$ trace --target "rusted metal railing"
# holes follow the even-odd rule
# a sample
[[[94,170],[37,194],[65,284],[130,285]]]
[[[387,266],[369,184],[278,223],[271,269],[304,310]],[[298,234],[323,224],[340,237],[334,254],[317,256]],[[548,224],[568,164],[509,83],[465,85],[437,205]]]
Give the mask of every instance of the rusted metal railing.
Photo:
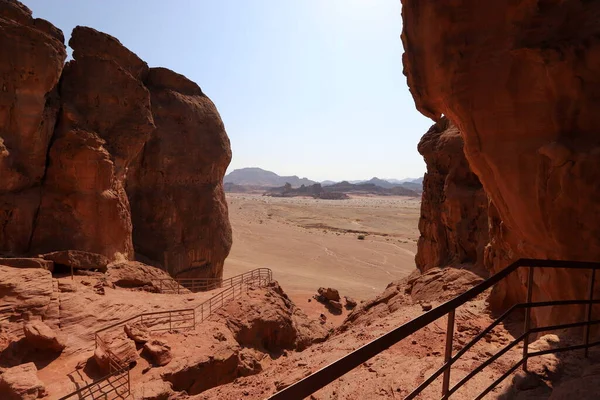
[[[198,315],[197,317],[200,322],[202,322],[218,309],[222,308],[227,300],[234,299],[242,293],[245,286],[248,290],[252,286],[257,286],[259,287],[268,285],[272,280],[272,271],[267,268],[260,268],[230,279],[230,285],[227,288],[196,307],[195,309]]]
[[[304,399],[373,357],[440,318],[447,316],[447,325],[444,364],[407,396],[405,400],[414,399],[443,374],[441,399],[447,399],[477,374],[519,344],[523,343],[523,357],[500,377],[474,398],[478,400],[484,397],[521,366],[527,372],[527,359],[547,354],[583,349],[586,358],[589,348],[600,345],[600,341],[590,343],[590,327],[600,324],[600,320],[592,320],[592,307],[600,301],[594,299],[594,286],[596,269],[600,268],[600,263],[550,260],[521,259],[462,294],[378,338],[305,378],[271,396],[270,400],[297,400]],[[527,281],[527,292],[525,302],[512,306],[491,324],[460,349],[456,354],[452,355],[456,308],[475,298],[522,267],[528,268]],[[450,385],[450,374],[452,365],[471,348],[518,309],[525,310],[524,333],[479,365],[452,387]],[[532,302],[535,268],[556,268],[590,270],[589,287],[586,299]],[[585,321],[532,328],[530,310],[534,308],[553,306],[573,306],[586,305]],[[577,327],[584,327],[583,344],[529,352],[529,338],[532,334]]]
[[[194,290],[209,287],[221,287],[226,288],[194,308],[161,311],[138,314],[129,318],[107,326],[95,332],[94,336],[95,348],[100,347],[107,355],[110,374],[60,399],[104,399],[127,398],[130,393],[130,375],[127,360],[121,360],[118,355],[113,352],[102,336],[109,332],[124,327],[127,323],[139,321],[151,331],[167,331],[187,329],[195,329],[197,318],[202,322],[218,309],[222,308],[229,299],[234,299],[242,294],[245,287],[247,291],[251,286],[265,286],[272,281],[272,271],[267,268],[260,268],[223,280],[219,280],[219,285],[212,283],[212,279],[202,279],[196,280],[209,282],[209,284],[195,284],[191,286]],[[186,287],[176,281],[170,279],[165,281],[176,282],[178,287]],[[184,281],[194,281],[194,279],[187,279]]]
[[[128,397],[130,393],[130,370],[128,366],[112,372],[110,374],[95,381],[85,386],[70,394],[60,398],[59,400],[64,400],[75,399],[79,400],[84,399],[100,399],[105,400],[120,399],[124,399]]]
[[[178,294],[187,292],[185,291],[196,292],[207,291],[221,288],[225,289],[239,284],[245,282],[249,279],[254,280],[259,276],[264,277],[268,276],[272,279],[272,273],[270,269],[266,268],[258,268],[233,277],[224,279],[218,278],[169,278],[156,280],[159,290],[163,293],[174,293]]]

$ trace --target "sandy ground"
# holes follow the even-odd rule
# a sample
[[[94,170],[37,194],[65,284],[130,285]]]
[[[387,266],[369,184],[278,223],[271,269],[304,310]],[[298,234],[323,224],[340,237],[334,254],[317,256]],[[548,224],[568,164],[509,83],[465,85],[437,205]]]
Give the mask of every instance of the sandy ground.
[[[389,283],[410,274],[415,269],[414,260],[418,231],[420,199],[404,197],[353,197],[348,200],[324,200],[308,198],[275,198],[258,195],[229,193],[227,196],[234,243],[230,254],[225,263],[224,277],[231,276],[259,267],[272,268],[275,278],[295,301],[305,301],[321,286],[335,287],[342,296],[347,295],[363,301],[382,292]],[[358,235],[365,235],[365,240],[359,240]]]

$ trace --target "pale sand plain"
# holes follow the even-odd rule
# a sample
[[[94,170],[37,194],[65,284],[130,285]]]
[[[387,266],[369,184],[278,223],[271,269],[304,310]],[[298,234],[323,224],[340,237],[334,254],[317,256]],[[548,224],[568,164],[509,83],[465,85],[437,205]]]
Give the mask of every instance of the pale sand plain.
[[[310,298],[320,286],[337,288],[342,296],[349,296],[359,300],[367,300],[382,292],[389,283],[411,274],[415,267],[414,259],[419,232],[418,227],[420,199],[407,197],[369,196],[353,196],[348,200],[324,200],[308,198],[276,198],[250,194],[228,193],[229,215],[233,230],[233,247],[225,263],[224,276],[228,277],[259,267],[267,267],[273,270],[274,277],[291,297],[298,300]],[[365,240],[359,240],[358,235],[365,235]]]

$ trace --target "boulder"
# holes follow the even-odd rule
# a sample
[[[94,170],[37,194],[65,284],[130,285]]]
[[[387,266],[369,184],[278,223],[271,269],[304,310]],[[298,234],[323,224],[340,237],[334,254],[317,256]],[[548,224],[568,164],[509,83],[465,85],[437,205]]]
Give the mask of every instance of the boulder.
[[[252,290],[242,299],[229,302],[217,313],[233,333],[236,340],[243,346],[264,350],[270,352],[280,352],[287,349],[304,349],[311,344],[325,339],[327,332],[319,322],[311,320],[300,310],[293,303],[277,283],[273,281],[268,288]]]
[[[328,303],[328,304],[333,310],[338,311],[342,311],[343,307],[341,302],[340,301],[330,300]]]
[[[159,366],[163,366],[169,363],[172,359],[171,348],[168,344],[161,340],[155,339],[149,341],[145,343],[144,347],[144,351],[148,354],[151,360],[154,364]]]
[[[34,400],[45,395],[45,386],[39,379],[37,375],[37,369],[34,363],[30,363],[22,364],[11,368],[7,368],[0,376],[0,397],[4,400]]]
[[[356,307],[358,303],[357,302],[357,301],[350,297],[346,296],[345,295],[346,307],[348,309],[352,309]]]
[[[322,287],[318,289],[318,294],[322,299],[331,301],[331,300],[335,301],[339,301],[340,300],[340,296],[338,290],[331,288],[324,288]]]
[[[589,211],[597,209],[600,186],[594,183],[600,180],[600,154],[597,86],[599,82],[600,26],[596,22],[600,12],[600,4],[596,2],[566,1],[539,1],[467,0],[448,5],[444,2],[424,2],[403,0],[403,19],[404,69],[417,110],[439,123],[445,115],[459,130],[464,140],[464,151],[471,170],[477,175],[494,207],[491,220],[490,246],[485,250],[485,263],[495,273],[519,258],[578,260],[600,260],[600,214]],[[575,298],[586,292],[589,273],[573,270],[540,270],[532,297],[541,301]],[[497,309],[522,301],[526,294],[526,271],[522,270],[496,287],[490,305]],[[581,321],[586,307],[578,306],[567,310],[563,306],[532,309],[533,322],[539,326]]]
[[[51,272],[54,270],[54,263],[50,260],[46,260],[42,258],[0,258],[0,265],[4,265],[17,268],[39,268],[47,270]]]
[[[66,57],[63,33],[46,21],[33,18],[30,10],[18,1],[0,1],[0,73],[2,77],[0,103],[0,216],[0,252],[23,254],[28,252],[35,219],[40,202],[41,187],[47,163],[48,150],[60,105],[56,90]]]
[[[147,326],[142,323],[138,321],[139,322],[128,323],[124,325],[124,330],[127,336],[135,342],[143,344],[149,341],[151,337],[151,333]]]
[[[422,138],[417,148],[423,156],[427,165],[427,172],[424,177],[419,226],[420,235],[415,260],[417,268],[423,272],[433,268],[454,266],[465,263],[471,263],[483,268],[485,247],[488,243],[488,198],[477,176],[471,171],[463,150],[463,140],[458,129],[447,118],[442,118],[439,123],[434,124]]]
[[[141,383],[133,388],[131,396],[132,396],[133,400],[166,400],[175,399],[173,390],[170,383],[159,379]]]
[[[112,262],[108,267],[108,271],[106,275],[107,281],[119,287],[132,288],[153,288],[153,291],[158,291],[166,285],[173,285],[174,281],[170,275],[162,269],[134,261]],[[181,293],[190,293],[186,288],[179,288]],[[167,281],[161,285],[161,281]]]
[[[202,91],[198,85],[181,75],[164,68],[150,68],[145,83],[149,90],[154,121],[157,127],[127,174],[127,192],[131,208],[133,224],[133,239],[136,252],[159,263],[173,276],[216,278],[222,277],[224,261],[232,245],[232,235],[222,181],[231,157],[230,143],[222,121],[214,104]]]
[[[201,332],[195,331],[182,338],[173,349],[173,360],[167,365],[160,369],[162,379],[171,383],[175,391],[186,391],[188,395],[195,395],[214,387],[232,382],[237,378],[254,374],[260,371],[257,358],[251,350],[243,350],[234,338],[230,330],[222,324],[209,321],[202,323]],[[195,351],[188,351],[191,347]]]
[[[43,322],[39,320],[28,321],[24,326],[24,334],[28,345],[36,349],[56,351],[57,352],[61,352],[65,347],[64,341],[49,327]]]
[[[97,364],[104,373],[108,373],[112,370],[114,371],[115,363],[119,363],[123,367],[130,365],[135,362],[136,362],[139,357],[136,346],[134,341],[130,339],[122,332],[106,332],[101,335],[102,345],[97,346],[94,352],[94,358]]]
[[[106,257],[100,254],[99,254],[76,250],[66,250],[62,251],[58,251],[44,254],[41,257],[45,259],[51,261],[55,264],[66,266],[75,269],[96,269],[102,272],[106,272],[110,260]]]

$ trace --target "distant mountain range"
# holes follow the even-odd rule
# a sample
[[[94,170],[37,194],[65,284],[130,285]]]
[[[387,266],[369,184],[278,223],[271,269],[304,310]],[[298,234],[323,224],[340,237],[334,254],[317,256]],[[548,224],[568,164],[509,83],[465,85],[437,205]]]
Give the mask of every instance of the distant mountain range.
[[[304,178],[300,178],[297,176],[280,176],[273,172],[254,167],[252,168],[247,168],[237,169],[231,172],[224,177],[224,183],[231,183],[236,185],[251,186],[274,187],[282,186],[288,183],[292,185],[292,187],[299,187],[302,185],[311,185],[318,182]]]
[[[288,183],[295,189],[303,185],[309,186],[319,182],[314,181],[307,178],[300,178],[297,176],[281,176],[273,172],[253,167],[255,168],[247,168],[237,169],[231,172],[224,177],[224,182],[226,185],[226,189],[236,186],[274,188],[281,187]],[[328,180],[319,183],[324,187],[349,183],[355,185],[371,184],[385,189],[404,188],[418,193],[422,193],[422,185],[423,177],[418,178],[392,179],[382,179],[374,177],[369,180],[356,180],[337,182]]]
[[[367,194],[386,195],[403,196],[418,197],[419,193],[401,186],[396,186],[385,188],[374,183],[366,182],[357,184],[353,184],[346,181],[327,186],[323,186],[320,184],[316,184],[309,186],[302,186],[299,188],[292,188],[288,185],[281,187],[267,189],[267,191],[264,195],[275,197],[311,196],[315,198],[334,200],[348,199],[347,193],[360,194]]]

